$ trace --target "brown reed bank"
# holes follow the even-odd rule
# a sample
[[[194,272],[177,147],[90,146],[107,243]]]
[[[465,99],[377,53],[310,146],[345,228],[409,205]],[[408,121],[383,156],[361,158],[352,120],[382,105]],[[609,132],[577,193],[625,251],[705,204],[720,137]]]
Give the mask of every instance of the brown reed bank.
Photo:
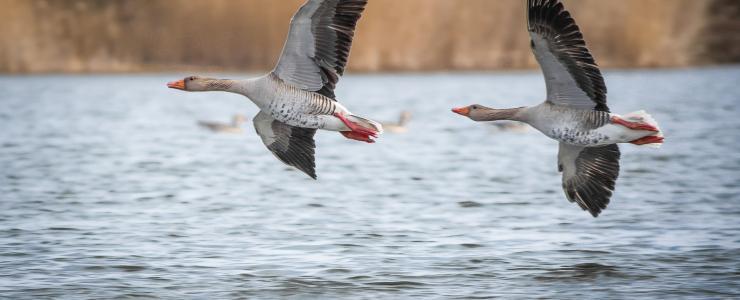
[[[304,0],[212,0],[206,1],[168,0],[0,0],[0,73],[169,71],[190,69],[247,71],[268,70],[273,66],[282,46],[290,17]],[[350,62],[351,71],[398,71],[477,70],[533,68],[535,63],[529,49],[526,31],[523,0],[371,0],[368,8],[359,25]],[[580,25],[599,63],[606,67],[678,67],[740,61],[740,0],[563,0]]]

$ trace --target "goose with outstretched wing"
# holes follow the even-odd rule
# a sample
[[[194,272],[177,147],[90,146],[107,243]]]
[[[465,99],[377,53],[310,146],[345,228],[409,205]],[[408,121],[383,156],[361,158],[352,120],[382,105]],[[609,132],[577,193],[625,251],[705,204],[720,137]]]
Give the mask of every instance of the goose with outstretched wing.
[[[335,99],[334,90],[339,79],[344,73],[353,40],[356,25],[367,4],[367,0],[308,0],[292,18],[289,33],[280,58],[274,70],[262,77],[244,80],[217,79],[194,76],[168,83],[168,87],[186,91],[224,91],[244,95],[259,107],[260,111],[254,119],[255,129],[268,149],[281,161],[304,172],[316,180],[314,136],[319,129],[339,132],[349,139],[372,143],[383,130],[379,123],[353,114]]]
[[[596,217],[605,209],[610,201],[620,169],[619,162],[621,154],[617,143],[659,146],[663,143],[663,135],[654,119],[643,111],[623,115],[611,114],[606,99],[607,90],[600,70],[585,44],[583,36],[571,15],[559,0],[527,0],[527,20],[532,50],[544,74],[547,93],[546,101],[536,106],[507,109],[496,109],[478,105],[473,105],[452,109],[455,113],[466,116],[475,121],[487,121],[510,120],[527,123],[549,137],[560,142],[557,167],[562,174],[562,185],[568,200],[576,203]]]

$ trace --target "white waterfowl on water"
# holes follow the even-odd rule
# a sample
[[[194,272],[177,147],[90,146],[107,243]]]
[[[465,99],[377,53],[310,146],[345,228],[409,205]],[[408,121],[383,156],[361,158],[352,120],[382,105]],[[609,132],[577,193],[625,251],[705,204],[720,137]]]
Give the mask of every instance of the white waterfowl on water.
[[[269,150],[281,161],[302,171],[316,180],[314,147],[314,135],[318,129],[341,132],[348,139],[371,143],[382,133],[382,126],[378,123],[355,115],[335,100],[334,88],[345,70],[357,22],[365,8],[368,0],[308,0],[292,18],[290,29],[282,54],[274,70],[262,77],[244,80],[215,79],[193,76],[169,83],[168,87],[188,91],[223,91],[245,95],[261,110],[253,120],[256,131]]]
[[[597,64],[587,48],[578,26],[559,0],[527,0],[528,28],[531,39],[531,48],[544,73],[547,91],[546,102],[535,106],[507,109],[496,109],[475,105],[453,109],[455,113],[466,116],[475,121],[513,120],[527,123],[551,138],[559,141],[558,169],[562,174],[562,184],[566,197],[596,217],[607,207],[613,192],[620,168],[619,164],[620,154],[618,143],[660,146],[663,142],[663,136],[656,122],[644,110],[622,116],[611,113],[606,102],[607,89]]]
[[[401,111],[398,122],[385,122],[381,123],[385,132],[396,133],[406,133],[408,130],[407,125],[411,119],[412,114],[408,111]]]
[[[237,114],[232,117],[231,123],[225,123],[209,121],[199,121],[197,124],[204,128],[217,133],[228,133],[239,134],[243,132],[242,125],[246,122],[247,118],[241,114]]]
[[[529,127],[525,124],[520,122],[510,121],[501,121],[497,122],[488,123],[493,127],[493,132],[518,132],[522,133],[527,131]]]

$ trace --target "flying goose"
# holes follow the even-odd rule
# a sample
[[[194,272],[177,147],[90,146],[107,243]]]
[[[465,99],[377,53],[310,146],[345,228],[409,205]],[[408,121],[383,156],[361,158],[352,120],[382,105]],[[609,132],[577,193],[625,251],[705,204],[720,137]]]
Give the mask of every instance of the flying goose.
[[[382,127],[379,123],[355,115],[335,100],[334,89],[346,66],[357,22],[365,8],[368,0],[308,0],[292,18],[287,40],[275,69],[262,77],[244,80],[217,79],[194,76],[168,83],[168,87],[186,91],[223,91],[244,95],[259,107],[260,111],[253,120],[256,131],[266,146],[280,161],[298,169],[316,180],[315,163],[315,146],[314,135],[318,129],[341,132],[348,139],[371,143],[382,133]]]
[[[232,116],[232,121],[230,124],[217,122],[205,121],[199,121],[198,124],[202,127],[211,131],[221,133],[231,133],[238,134],[243,132],[241,126],[247,121],[246,117],[240,114]]]
[[[583,210],[587,210],[596,218],[610,201],[620,169],[619,160],[621,155],[617,143],[660,146],[663,142],[663,135],[653,118],[642,110],[622,116],[611,113],[606,102],[607,89],[597,64],[587,48],[578,26],[559,0],[527,0],[528,28],[533,52],[543,71],[547,90],[547,101],[536,106],[506,109],[496,109],[478,105],[473,105],[453,109],[454,112],[476,121],[512,120],[527,123],[549,137],[560,142],[558,160],[558,168],[562,175],[562,185],[568,200],[577,203]]]

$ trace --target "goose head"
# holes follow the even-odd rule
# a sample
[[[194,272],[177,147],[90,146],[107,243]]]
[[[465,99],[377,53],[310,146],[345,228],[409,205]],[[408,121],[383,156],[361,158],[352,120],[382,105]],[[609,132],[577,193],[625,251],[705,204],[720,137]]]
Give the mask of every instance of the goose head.
[[[407,111],[403,111],[400,116],[399,119],[399,125],[401,126],[405,126],[410,120],[412,115],[411,112]]]
[[[209,91],[213,90],[212,83],[215,80],[208,78],[204,78],[197,76],[190,76],[183,79],[167,83],[168,88],[194,92],[199,91]]]
[[[452,109],[452,112],[456,113],[463,116],[467,117],[475,121],[482,121],[488,118],[490,114],[494,109],[482,105],[476,104]]]
[[[524,108],[502,109],[498,109],[487,107],[479,104],[470,105],[470,106],[455,108],[451,111],[460,115],[465,116],[469,118],[474,121],[487,121],[510,120],[518,120],[519,112]]]

